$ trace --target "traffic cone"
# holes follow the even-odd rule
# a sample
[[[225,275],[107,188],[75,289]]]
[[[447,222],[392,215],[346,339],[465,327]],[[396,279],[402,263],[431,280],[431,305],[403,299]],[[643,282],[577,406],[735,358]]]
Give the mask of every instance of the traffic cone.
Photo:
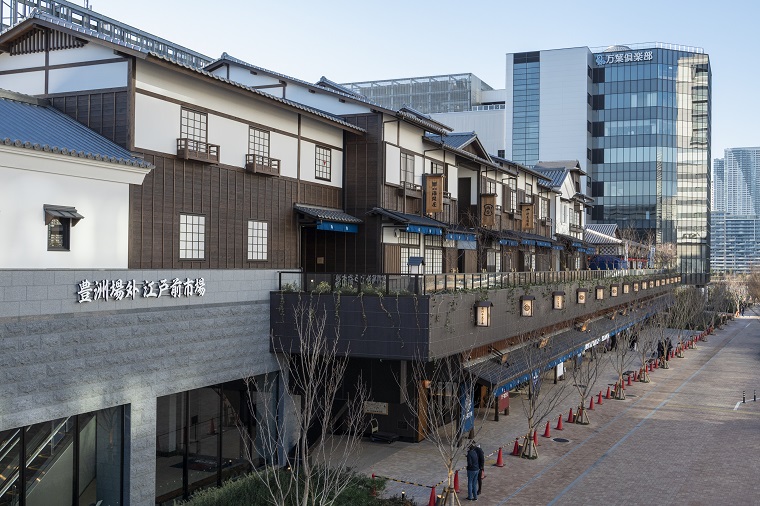
[[[514,456],[519,456],[519,438],[516,437],[515,439],[514,448],[512,454]]]
[[[560,414],[558,418],[558,422],[557,425],[556,430],[563,430],[563,426],[562,415]]]
[[[659,363],[659,359],[656,359],[653,364],[654,368],[655,369],[659,368],[658,363]]]
[[[611,394],[610,387],[608,384],[608,387],[605,398],[607,399],[611,399]]]
[[[594,408],[594,401],[592,396],[590,399],[589,407],[588,408],[589,410],[593,410]]]
[[[631,381],[632,377],[631,379],[631,374],[629,374],[628,377],[627,381],[627,385],[630,386],[632,385]]]
[[[435,486],[432,486],[428,506],[436,506],[437,499],[435,490]]]
[[[504,466],[502,452],[502,447],[499,447],[497,456],[497,460],[495,466],[498,467],[502,467]]]
[[[534,428],[533,433],[533,443],[536,448],[538,445],[537,432]]]
[[[216,434],[215,423],[214,425],[214,420],[213,417],[210,421],[208,432],[209,435],[213,435]]]
[[[460,491],[459,478],[458,474],[458,470],[455,471],[454,480],[454,489],[456,493],[459,493]]]
[[[573,412],[572,408],[570,408],[567,421],[569,423],[573,423],[574,421]]]
[[[543,437],[547,438],[551,437],[550,434],[550,423],[551,422],[547,421],[544,434],[543,433]]]
[[[624,382],[626,381],[622,381],[620,382],[622,390],[625,390],[626,383]]]
[[[597,405],[601,405],[603,404],[602,399],[602,391],[600,391],[598,395],[597,401]]]

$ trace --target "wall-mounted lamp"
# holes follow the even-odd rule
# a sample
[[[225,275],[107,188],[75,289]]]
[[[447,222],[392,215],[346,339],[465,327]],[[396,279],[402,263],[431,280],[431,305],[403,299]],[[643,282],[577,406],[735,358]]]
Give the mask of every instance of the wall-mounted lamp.
[[[483,327],[490,327],[491,319],[491,310],[493,303],[487,300],[485,301],[477,301],[474,307],[475,313],[475,320],[476,326]]]
[[[639,284],[638,282],[634,282],[633,284],[633,288],[634,292],[638,292],[639,290]]]
[[[647,281],[643,281],[641,285],[642,289],[643,290],[647,290],[648,285]]]
[[[629,294],[630,292],[630,284],[628,283],[624,283],[623,286],[623,294]]]
[[[588,290],[584,288],[581,288],[577,290],[576,295],[577,299],[576,299],[578,304],[585,304],[587,299],[587,294]]]
[[[660,285],[660,279],[656,279],[655,282],[655,287],[659,287]]]
[[[553,309],[558,310],[564,309],[565,305],[565,291],[555,291],[552,293],[553,305]]]
[[[619,285],[617,284],[612,284],[610,288],[611,292],[611,297],[617,297],[619,292]]]
[[[530,295],[525,295],[520,297],[521,316],[528,317],[532,317],[533,315],[534,303],[535,297]]]
[[[600,300],[604,299],[604,297],[605,287],[600,285],[595,286],[596,300]]]

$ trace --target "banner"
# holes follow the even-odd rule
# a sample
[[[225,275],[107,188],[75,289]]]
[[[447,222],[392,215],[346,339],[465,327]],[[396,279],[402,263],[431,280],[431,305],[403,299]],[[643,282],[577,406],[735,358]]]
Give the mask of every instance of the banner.
[[[460,383],[460,435],[470,431],[474,426],[474,418],[473,385],[468,382]]]
[[[520,206],[521,210],[522,222],[522,231],[534,230],[534,205],[529,203],[522,203]]]
[[[431,175],[429,174],[425,176],[425,214],[444,212],[443,202],[444,182],[444,175]]]
[[[496,201],[496,194],[481,194],[481,226],[490,227],[495,225]]]

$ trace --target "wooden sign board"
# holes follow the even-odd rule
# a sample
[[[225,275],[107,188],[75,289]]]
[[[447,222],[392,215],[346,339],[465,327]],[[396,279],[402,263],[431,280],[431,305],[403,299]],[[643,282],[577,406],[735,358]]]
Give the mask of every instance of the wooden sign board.
[[[496,203],[496,194],[481,194],[481,226],[488,227],[495,225]]]
[[[522,231],[534,230],[534,222],[535,210],[533,204],[526,203],[522,203],[520,207],[521,207],[522,224]]]
[[[443,200],[444,186],[444,175],[425,175],[425,214],[444,212]]]

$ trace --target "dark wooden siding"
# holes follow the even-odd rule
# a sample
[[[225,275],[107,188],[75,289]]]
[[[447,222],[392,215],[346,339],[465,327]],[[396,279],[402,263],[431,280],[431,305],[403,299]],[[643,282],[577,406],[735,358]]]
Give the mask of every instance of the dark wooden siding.
[[[130,186],[130,231],[129,268],[248,268],[287,269],[299,267],[299,228],[292,206],[298,198],[298,182],[292,179],[262,176],[235,169],[222,168],[204,163],[146,154],[146,160],[157,166],[145,179],[143,184]],[[205,215],[205,258],[199,261],[179,260],[179,217],[180,213]],[[247,261],[247,233],[248,220],[268,222],[268,259],[264,261]],[[334,207],[341,201],[341,189],[301,182],[300,203]]]
[[[383,249],[384,253],[384,272],[389,273],[397,273],[401,272],[401,245],[386,244]]]
[[[125,89],[121,91],[75,93],[50,97],[49,99],[54,107],[124,148],[128,149],[129,135],[129,92]]]

